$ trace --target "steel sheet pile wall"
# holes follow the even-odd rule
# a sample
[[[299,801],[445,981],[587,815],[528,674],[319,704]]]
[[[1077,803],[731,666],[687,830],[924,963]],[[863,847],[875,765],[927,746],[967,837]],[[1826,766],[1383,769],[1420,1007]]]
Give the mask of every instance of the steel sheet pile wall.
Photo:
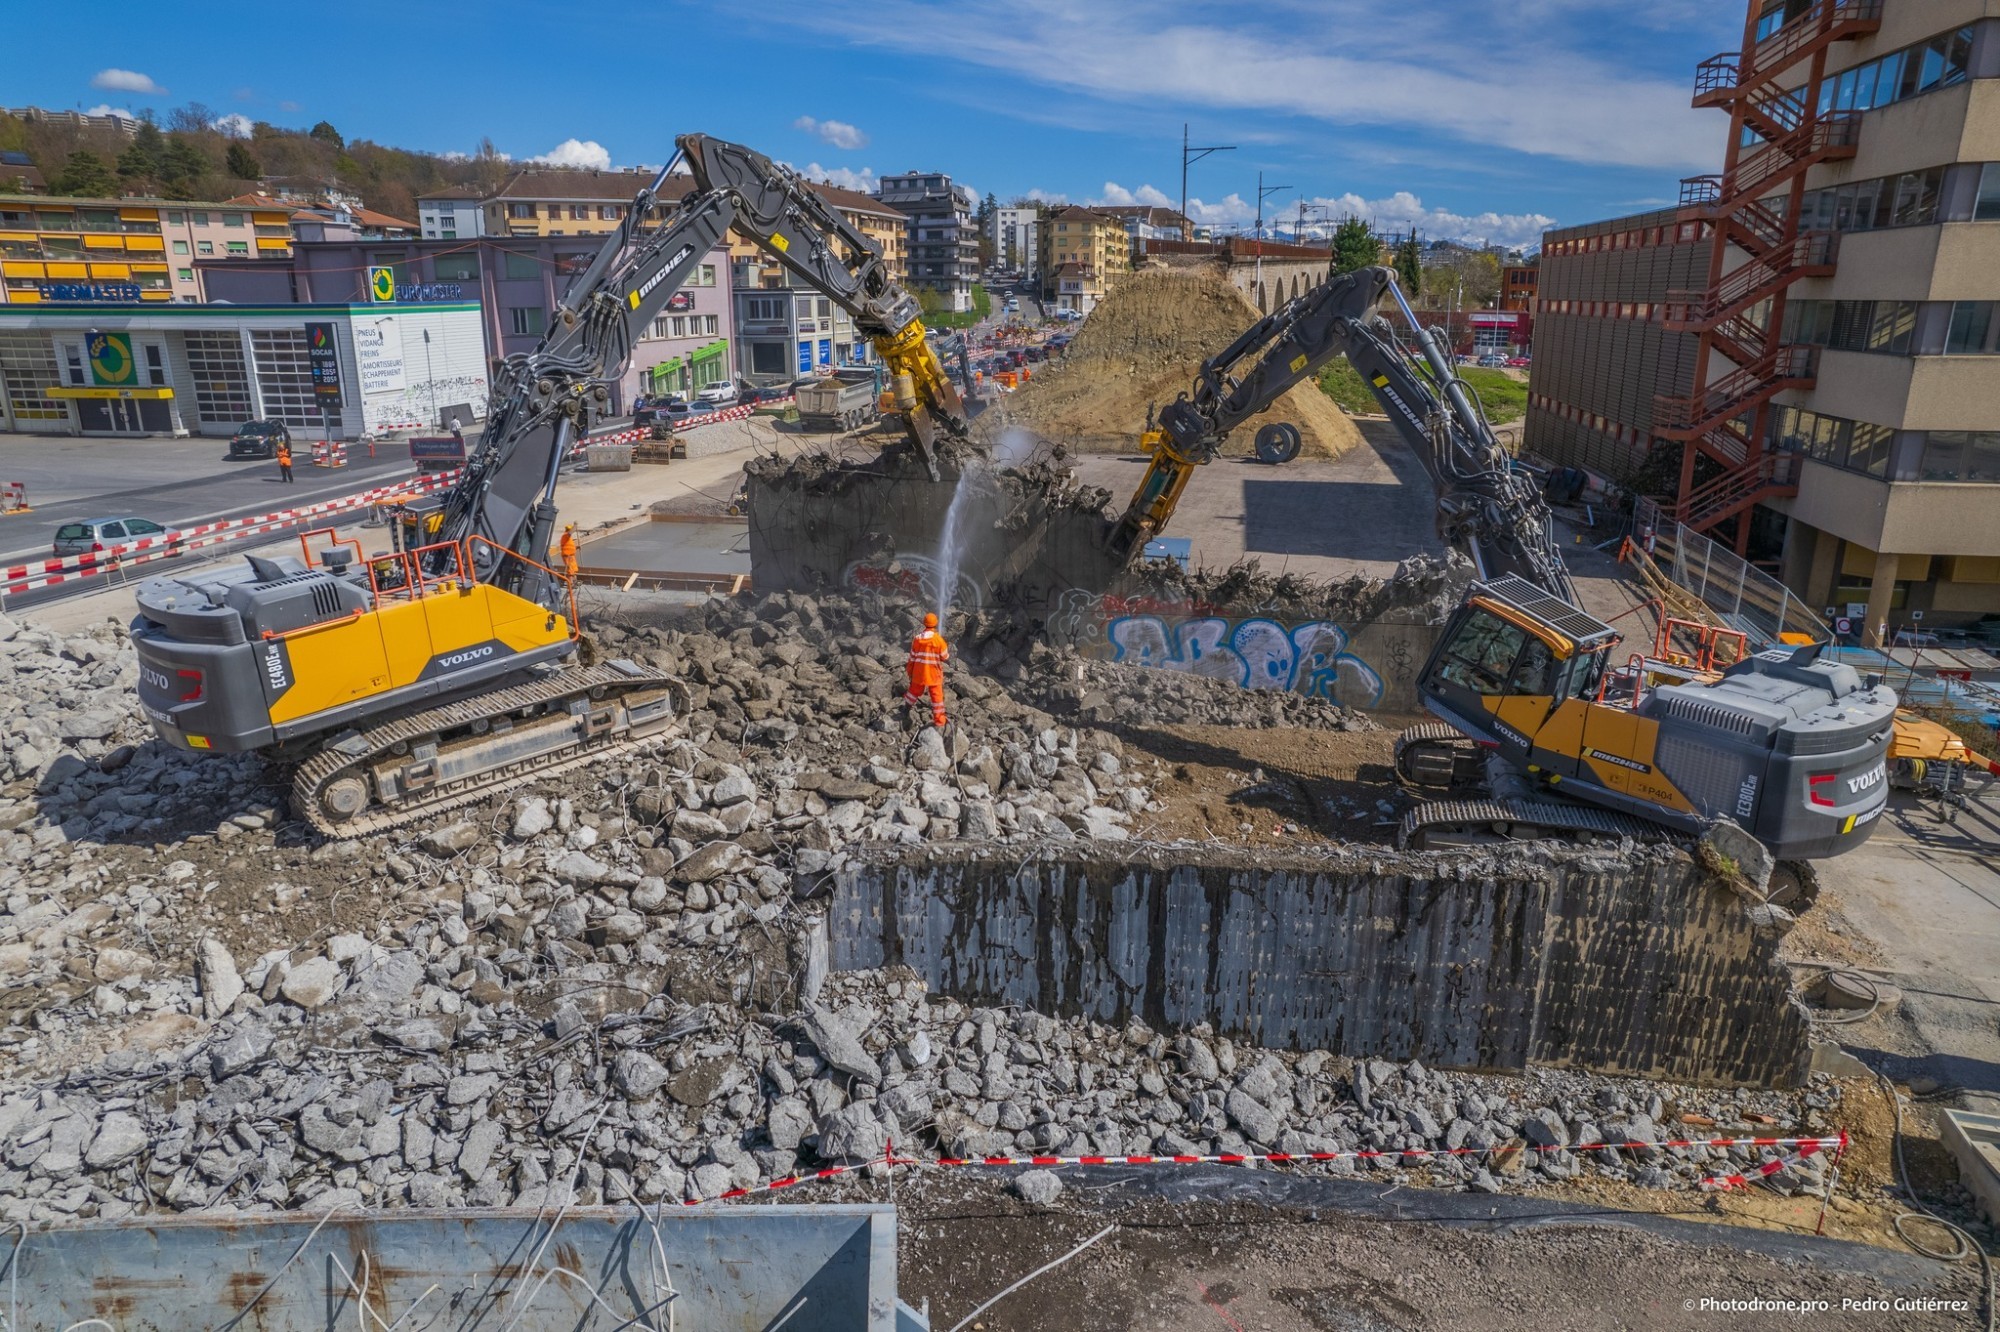
[[[925,858],[853,868],[837,879],[829,923],[833,966],[847,970],[906,964],[943,994],[1120,1022],[1134,1015],[1168,1029],[1209,1022],[1221,1033],[1264,1046],[1408,1060],[1449,1068],[1519,1070],[1531,1062],[1689,1081],[1790,1085],[1803,1071],[1808,1031],[1776,960],[1777,935],[1754,924],[1740,899],[1681,859],[1634,866],[1596,860],[1540,865],[1383,856],[1180,865],[1163,856],[1081,860],[949,859],[935,852]]]

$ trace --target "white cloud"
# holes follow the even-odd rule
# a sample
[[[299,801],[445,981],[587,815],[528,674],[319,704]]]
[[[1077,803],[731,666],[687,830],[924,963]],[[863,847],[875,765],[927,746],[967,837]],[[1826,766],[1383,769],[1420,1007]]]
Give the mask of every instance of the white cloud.
[[[250,118],[240,113],[231,113],[222,116],[211,122],[211,127],[232,138],[247,139],[252,136],[254,126]]]
[[[167,91],[147,75],[133,71],[115,68],[105,68],[93,75],[90,81],[91,87],[106,90],[155,95],[164,95]]]
[[[843,188],[863,193],[872,193],[879,184],[878,174],[871,168],[852,169],[843,167],[826,167],[815,161],[800,169],[802,175],[810,180],[825,182]]]
[[[832,146],[849,151],[857,150],[868,145],[868,136],[854,125],[836,120],[818,120],[810,116],[802,115],[793,121],[793,128],[814,136]]]
[[[93,116],[115,115],[131,119],[138,119],[135,113],[128,108],[120,107],[115,107],[107,103],[102,103],[88,109],[85,114]]]
[[[547,153],[526,160],[535,163],[563,167],[608,170],[611,164],[608,150],[596,141],[585,141],[569,138]]]
[[[1135,190],[1126,189],[1115,182],[1106,181],[1099,197],[1091,201],[1097,205],[1128,206],[1148,206],[1178,208],[1178,201],[1150,184],[1143,184]]]
[[[1046,191],[1039,188],[1034,188],[1026,192],[1025,197],[1036,202],[1053,206],[1064,206],[1071,202],[1070,198],[1066,193]]]
[[[279,108],[283,111],[290,113],[298,112],[301,108],[301,104],[297,101],[286,99],[279,102]]]

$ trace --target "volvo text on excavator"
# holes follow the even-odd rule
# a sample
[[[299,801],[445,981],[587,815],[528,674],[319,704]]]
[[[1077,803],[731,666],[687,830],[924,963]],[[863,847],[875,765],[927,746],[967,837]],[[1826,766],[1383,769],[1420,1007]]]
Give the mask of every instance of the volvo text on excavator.
[[[1217,455],[1228,432],[1341,353],[1353,363],[1434,482],[1440,537],[1471,559],[1476,577],[1417,677],[1418,695],[1439,721],[1412,728],[1397,741],[1398,773],[1417,786],[1486,788],[1475,797],[1421,803],[1402,822],[1399,840],[1417,846],[1528,837],[1657,836],[1701,833],[1721,821],[1733,821],[1785,862],[1836,855],[1865,841],[1887,802],[1886,758],[1896,706],[1893,692],[1820,655],[1818,645],[1786,646],[1750,655],[1719,673],[1669,682],[1640,655],[1613,663],[1619,632],[1582,609],[1536,484],[1501,449],[1472,392],[1397,290],[1391,270],[1373,267],[1332,277],[1263,318],[1201,368],[1192,391],[1166,407],[1144,441],[1154,450],[1152,464],[1110,539],[1124,558],[1162,530],[1194,470]],[[1387,296],[1400,304],[1417,351],[1407,352],[1375,307]]]
[[[673,725],[676,681],[623,662],[566,667],[580,644],[573,580],[548,564],[559,472],[608,403],[640,333],[734,226],[850,313],[883,362],[906,433],[934,476],[938,435],[967,435],[964,406],[927,341],[916,301],[893,281],[877,250],[791,171],[739,146],[695,134],[677,140],[695,187],[674,207],[659,196],[675,163],[662,170],[565,293],[537,350],[509,357],[495,379],[485,437],[450,490],[404,504],[387,553],[370,553],[329,529],[303,535],[299,556],[249,555],[240,566],[147,580],[138,590],[133,635],[140,663],[139,700],[159,735],[180,748],[209,753],[253,751],[296,762],[292,810],[329,835],[358,835],[477,799],[497,788],[589,761]]]

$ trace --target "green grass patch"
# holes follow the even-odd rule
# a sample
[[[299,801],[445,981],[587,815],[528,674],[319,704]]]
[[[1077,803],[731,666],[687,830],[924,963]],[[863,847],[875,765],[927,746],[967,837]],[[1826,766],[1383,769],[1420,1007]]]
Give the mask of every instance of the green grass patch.
[[[1500,370],[1461,366],[1458,373],[1483,404],[1491,423],[1497,426],[1515,421],[1524,415],[1529,385]],[[1340,356],[1322,369],[1318,378],[1318,387],[1348,415],[1381,414],[1383,410],[1373,392],[1352,364]]]
[[[971,327],[990,315],[992,307],[990,297],[983,284],[974,283],[971,289],[970,296],[973,309],[966,312],[937,311],[924,313],[922,317],[926,327],[946,329],[961,329]]]

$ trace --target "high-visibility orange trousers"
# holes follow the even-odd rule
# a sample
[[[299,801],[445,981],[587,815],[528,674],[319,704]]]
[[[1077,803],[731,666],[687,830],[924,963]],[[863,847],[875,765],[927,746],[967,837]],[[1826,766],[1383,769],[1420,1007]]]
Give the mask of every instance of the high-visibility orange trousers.
[[[944,705],[944,698],[942,686],[937,684],[922,686],[912,684],[904,699],[906,705],[921,707],[927,694],[932,708],[934,724],[941,729],[947,725],[947,716]]]

